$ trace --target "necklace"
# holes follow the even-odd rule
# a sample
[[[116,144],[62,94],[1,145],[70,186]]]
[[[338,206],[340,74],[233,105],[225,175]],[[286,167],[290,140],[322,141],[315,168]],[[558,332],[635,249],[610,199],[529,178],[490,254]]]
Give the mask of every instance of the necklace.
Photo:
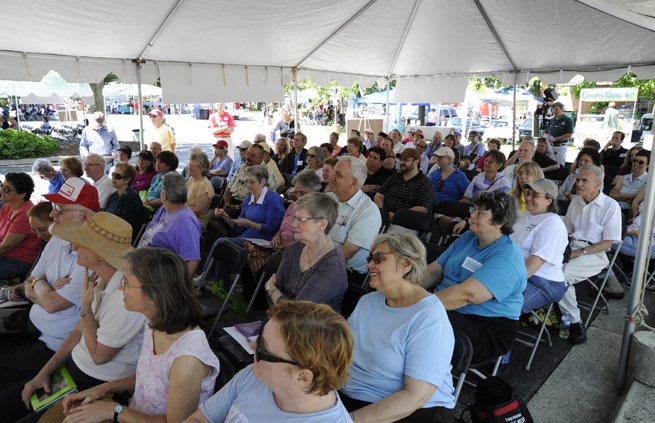
[[[329,241],[329,237],[327,241],[325,244],[319,252],[313,257],[308,259],[307,263],[305,264],[304,269],[303,271],[307,271],[311,266],[311,261],[320,255],[320,254],[328,244],[330,240]],[[308,254],[309,256],[309,253]]]

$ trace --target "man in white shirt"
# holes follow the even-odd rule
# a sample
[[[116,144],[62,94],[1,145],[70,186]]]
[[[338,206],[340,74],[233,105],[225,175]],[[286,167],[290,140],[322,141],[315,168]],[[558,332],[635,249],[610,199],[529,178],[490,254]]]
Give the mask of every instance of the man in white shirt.
[[[22,344],[0,350],[0,391],[21,381],[35,376],[60,347],[66,338],[78,323],[84,279],[84,268],[77,264],[77,250],[73,251],[71,243],[53,236],[46,246],[30,277],[12,290],[11,300],[26,298],[34,303],[29,313],[29,324],[40,332],[39,341]],[[59,193],[43,195],[47,200],[53,202],[54,209],[51,214],[54,220],[53,227],[64,223],[88,221],[100,208],[96,189],[79,178],[71,177],[63,184]]]
[[[93,186],[98,190],[98,197],[101,209],[105,208],[107,204],[109,195],[116,191],[112,184],[112,180],[105,174],[104,169],[106,165],[105,159],[99,155],[94,153],[89,155],[85,158],[84,165],[84,169],[87,177],[93,181]]]
[[[437,122],[438,116],[438,115],[435,108],[432,108],[430,112],[428,114],[426,118],[426,126],[435,126]]]
[[[589,277],[596,275],[609,264],[605,251],[609,249],[614,242],[621,242],[621,212],[617,202],[607,196],[600,191],[604,176],[600,168],[594,165],[587,165],[580,168],[576,181],[577,196],[573,198],[564,218],[564,223],[572,240],[570,244],[572,250],[571,259],[564,267],[564,276],[569,285],[563,299],[558,303],[562,313],[571,315],[571,325],[569,341],[575,344],[586,342],[587,338],[585,329],[580,316],[580,311],[577,304],[575,289],[573,285]]]

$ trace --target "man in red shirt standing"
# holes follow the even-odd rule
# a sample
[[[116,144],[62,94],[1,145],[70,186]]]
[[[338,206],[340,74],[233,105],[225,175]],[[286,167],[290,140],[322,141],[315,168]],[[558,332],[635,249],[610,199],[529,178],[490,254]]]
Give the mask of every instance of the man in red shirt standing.
[[[234,155],[234,149],[231,137],[232,134],[236,125],[232,115],[225,111],[223,103],[216,103],[215,105],[216,113],[209,116],[209,125],[216,142],[220,140],[225,140],[228,144],[228,152],[232,152]]]

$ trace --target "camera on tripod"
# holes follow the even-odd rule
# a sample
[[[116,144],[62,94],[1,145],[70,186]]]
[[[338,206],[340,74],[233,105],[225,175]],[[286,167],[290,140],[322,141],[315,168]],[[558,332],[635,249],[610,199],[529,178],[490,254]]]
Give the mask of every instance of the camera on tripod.
[[[541,117],[540,121],[539,131],[547,131],[549,126],[549,122],[554,113],[553,114],[552,104],[558,99],[559,95],[554,87],[550,87],[544,90],[544,96],[543,98],[544,102],[542,105],[538,106],[535,112],[535,119],[539,119]]]

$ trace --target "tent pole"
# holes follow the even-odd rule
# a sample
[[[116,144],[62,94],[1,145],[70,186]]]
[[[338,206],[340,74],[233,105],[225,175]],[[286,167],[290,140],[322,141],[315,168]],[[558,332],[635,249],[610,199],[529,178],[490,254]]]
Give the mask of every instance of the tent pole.
[[[648,266],[650,236],[638,237],[637,255],[636,253],[629,299],[626,316],[631,316],[639,302],[642,289],[644,269]],[[636,325],[633,319],[625,319],[623,335],[616,381],[615,385],[620,391],[625,388],[628,366],[629,352],[631,339],[636,329]],[[655,190],[651,188],[647,190],[641,215],[646,217],[642,221],[640,230],[645,234],[652,234],[653,230],[653,211],[655,208]],[[648,174],[647,186],[652,187],[655,182],[655,172]],[[655,159],[655,151],[651,151],[650,161]]]
[[[513,150],[515,149],[516,135],[516,94],[517,86],[518,72],[514,72],[513,96],[513,102],[512,125],[512,146]]]
[[[19,106],[18,99],[17,95],[14,95],[14,103],[16,110],[16,119],[18,126],[19,128],[20,126],[20,111]]]
[[[298,117],[298,113],[297,90],[297,68],[293,68],[293,72],[294,94],[294,101],[293,99],[294,107],[294,116],[295,132],[301,132],[300,127],[300,120]]]
[[[139,138],[141,150],[145,149],[144,144],[142,112],[143,110],[143,99],[141,89],[141,66],[139,61],[136,62],[137,82],[138,102],[139,130]]]
[[[385,117],[385,125],[384,132],[389,133],[390,131],[390,126],[389,113],[390,111],[389,106],[389,102],[390,92],[389,94],[390,86],[390,80],[387,76],[386,85],[386,96]]]

